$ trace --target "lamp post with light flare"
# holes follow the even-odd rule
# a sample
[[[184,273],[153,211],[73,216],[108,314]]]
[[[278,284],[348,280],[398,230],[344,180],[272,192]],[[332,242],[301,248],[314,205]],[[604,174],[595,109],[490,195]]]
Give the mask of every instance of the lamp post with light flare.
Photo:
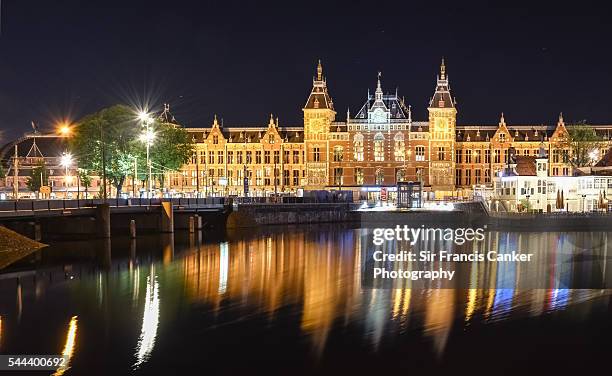
[[[60,165],[64,167],[65,169],[65,174],[64,178],[65,182],[65,192],[64,199],[68,198],[67,197],[68,192],[69,172],[69,167],[72,165],[73,161],[72,155],[70,153],[64,152],[61,157],[60,160]]]
[[[155,137],[154,132],[150,128],[151,123],[152,125],[153,120],[149,114],[144,111],[140,111],[138,115],[139,120],[141,121],[144,128],[144,133],[140,137],[141,141],[145,142],[146,146],[146,160],[148,172],[147,197],[151,198],[153,188],[152,187],[152,166],[150,158],[150,149],[151,143]]]

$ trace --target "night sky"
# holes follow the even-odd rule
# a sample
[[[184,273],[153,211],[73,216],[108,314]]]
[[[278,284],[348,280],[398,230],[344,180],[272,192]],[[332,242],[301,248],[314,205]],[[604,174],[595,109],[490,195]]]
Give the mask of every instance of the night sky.
[[[1,144],[29,130],[32,119],[45,130],[64,117],[74,120],[92,111],[116,103],[142,104],[147,99],[155,110],[168,101],[175,116],[185,126],[209,126],[215,113],[224,119],[224,125],[266,125],[270,112],[280,117],[281,125],[301,125],[303,106],[310,90],[316,62],[320,57],[340,121],[345,119],[348,106],[354,115],[364,101],[368,88],[375,89],[377,71],[381,71],[384,91],[398,91],[412,107],[414,120],[426,120],[426,107],[432,93],[441,57],[445,56],[453,94],[457,97],[459,124],[496,124],[503,110],[508,124],[554,123],[562,110],[567,121],[587,119],[590,123],[612,123],[611,29],[607,12],[599,8],[563,8],[561,2],[542,8],[522,7],[517,3],[501,8],[462,5],[463,1],[446,4],[440,1],[420,2],[365,1],[345,2],[320,1],[269,3],[262,2],[102,1],[51,1],[3,0],[0,45],[0,108]]]

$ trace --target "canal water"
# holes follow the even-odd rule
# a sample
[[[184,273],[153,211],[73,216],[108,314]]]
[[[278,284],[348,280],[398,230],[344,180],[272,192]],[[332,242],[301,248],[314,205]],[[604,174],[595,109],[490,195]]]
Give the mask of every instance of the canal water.
[[[535,255],[530,263],[508,265],[468,262],[444,266],[458,270],[453,281],[445,286],[433,282],[418,286],[407,279],[378,285],[369,279],[372,254],[377,249],[372,242],[372,229],[337,226],[278,227],[245,233],[204,233],[202,238],[184,234],[144,236],[134,240],[114,237],[111,241],[58,242],[0,271],[0,354],[65,354],[71,367],[54,374],[81,375],[166,374],[244,375],[393,374],[536,374],[554,375],[584,373],[607,367],[612,350],[612,296],[610,287],[612,232],[573,233],[488,232],[481,245],[416,244],[414,248],[449,247],[456,252],[470,252],[475,246],[506,252],[514,250]],[[425,266],[433,269],[444,265],[434,262]]]

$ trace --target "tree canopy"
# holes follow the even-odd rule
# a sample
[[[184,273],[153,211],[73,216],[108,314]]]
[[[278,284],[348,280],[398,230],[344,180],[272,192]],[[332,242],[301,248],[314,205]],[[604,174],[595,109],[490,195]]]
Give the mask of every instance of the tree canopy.
[[[70,141],[70,145],[73,153],[76,157],[80,168],[90,171],[94,171],[102,177],[102,152],[104,148],[107,180],[116,188],[118,196],[127,176],[133,176],[135,160],[138,166],[138,179],[146,180],[146,145],[140,138],[143,131],[142,126],[135,113],[130,107],[123,105],[115,105],[89,115],[78,121]],[[156,172],[168,169],[172,170],[177,169],[190,158],[193,146],[188,134],[184,129],[171,124],[165,124],[155,121],[149,126],[155,134],[155,138],[151,145],[150,154],[153,168]],[[157,178],[162,178],[161,173]]]
[[[26,179],[26,184],[30,191],[35,192],[39,191],[42,186],[47,186],[48,184],[49,172],[46,168],[45,163],[40,163],[32,168],[30,176]]]
[[[570,156],[569,163],[575,168],[589,166],[598,161],[593,161],[594,152],[598,152],[603,146],[602,138],[597,134],[594,128],[584,122],[579,123],[567,126],[568,135],[565,144],[570,148]]]

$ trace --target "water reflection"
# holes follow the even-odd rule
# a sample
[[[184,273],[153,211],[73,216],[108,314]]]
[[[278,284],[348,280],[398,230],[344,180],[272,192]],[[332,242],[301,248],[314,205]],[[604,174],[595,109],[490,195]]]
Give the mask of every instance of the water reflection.
[[[141,364],[147,361],[154,347],[159,323],[159,310],[160,306],[159,293],[159,287],[157,277],[154,266],[151,266],[150,274],[147,276],[145,302],[141,332],[136,349],[135,357],[136,361],[133,366],[134,369],[139,368]]]
[[[56,278],[50,266],[37,274],[49,273],[32,284],[25,279],[16,284],[17,305],[15,302],[15,284],[10,285],[10,299],[1,300],[0,345],[11,344],[3,332],[7,315],[19,318],[24,310],[24,320],[40,319],[33,312],[42,304],[51,287],[55,285],[54,295],[68,310],[78,304],[88,308],[87,314],[78,314],[81,325],[101,326],[105,343],[109,343],[116,332],[126,335],[131,356],[127,368],[144,368],[158,357],[171,356],[173,332],[181,333],[180,337],[201,335],[201,331],[221,332],[252,319],[253,326],[267,325],[266,330],[297,331],[308,345],[315,357],[323,356],[337,330],[358,337],[370,351],[381,351],[384,344],[399,338],[424,338],[432,354],[439,358],[444,356],[451,337],[479,326],[516,318],[532,317],[563,310],[578,303],[585,303],[582,314],[587,316],[590,309],[610,295],[610,277],[606,267],[610,233],[517,233],[489,232],[483,243],[467,243],[459,247],[431,242],[415,245],[417,250],[451,249],[457,252],[496,250],[501,254],[514,251],[535,253],[533,261],[525,264],[477,262],[452,264],[435,261],[422,264],[408,263],[392,267],[408,270],[419,268],[454,268],[457,274],[449,289],[436,282],[423,287],[410,280],[394,280],[389,288],[369,288],[365,271],[374,249],[371,230],[344,228],[294,228],[246,235],[236,234],[218,241],[203,242],[199,237],[167,236],[121,242],[114,239],[111,258],[110,242],[101,246],[103,257],[92,257],[98,265],[71,266],[76,279]],[[71,321],[64,352],[73,355],[77,325],[76,316]],[[570,289],[578,281],[596,282],[606,289]],[[220,336],[226,341],[241,342],[234,332],[229,336]],[[160,321],[160,295],[164,296],[163,321]],[[396,243],[390,246],[408,250],[406,244]],[[32,322],[20,325],[20,331]],[[44,255],[55,250],[51,246]]]
[[[74,352],[77,330],[77,316],[73,316],[70,321],[69,324],[64,347],[61,354],[65,359],[65,363],[61,367],[57,369],[53,376],[60,376],[64,374],[70,367],[70,365]]]

